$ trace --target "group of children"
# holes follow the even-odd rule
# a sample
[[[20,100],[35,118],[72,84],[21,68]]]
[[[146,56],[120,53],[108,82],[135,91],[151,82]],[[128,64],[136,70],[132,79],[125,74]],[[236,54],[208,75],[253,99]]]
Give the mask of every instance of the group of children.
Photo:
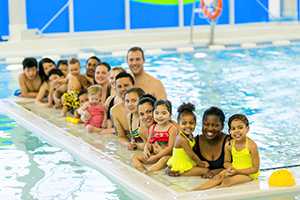
[[[148,131],[148,138],[144,147],[143,153],[138,153],[133,156],[133,166],[141,171],[150,172],[160,170],[166,167],[167,174],[171,176],[189,176],[202,175],[208,172],[209,163],[205,161],[200,160],[193,150],[195,144],[194,133],[196,122],[195,108],[193,104],[189,103],[184,103],[178,107],[177,123],[171,120],[172,110],[171,103],[167,100],[159,100],[154,103],[153,112],[153,122]],[[257,179],[259,174],[259,156],[257,146],[254,141],[247,136],[249,129],[249,122],[245,115],[239,114],[232,115],[228,122],[230,137],[225,146],[225,151],[224,170],[208,181],[194,188],[196,190],[208,189],[218,185],[225,187],[251,181]],[[144,165],[149,165],[148,169]]]
[[[200,159],[193,149],[195,145],[194,133],[196,125],[197,119],[195,112],[195,106],[190,103],[184,103],[178,107],[177,123],[172,118],[172,106],[170,101],[163,99],[156,100],[154,96],[145,93],[142,88],[131,87],[125,91],[124,105],[126,109],[127,119],[129,130],[127,135],[128,141],[127,145],[129,150],[142,150],[133,154],[132,165],[139,170],[148,173],[166,168],[167,174],[171,176],[189,176],[202,175],[208,173],[209,163]],[[46,100],[49,107],[61,108],[64,116],[70,113],[76,118],[80,119],[85,125],[88,132],[94,132],[99,133],[105,128],[111,128],[107,120],[110,116],[107,105],[102,99],[103,87],[99,84],[95,84],[95,80],[91,79],[80,74],[80,62],[76,59],[72,59],[68,62],[64,61],[60,61],[56,67],[39,67],[47,77],[47,80],[43,80],[38,76],[37,65],[37,61],[33,58],[25,58],[23,62],[23,72],[20,76],[19,80],[21,91],[21,96],[26,97],[37,97],[39,92],[35,89],[45,83],[47,90]],[[257,178],[259,174],[259,156],[257,147],[254,141],[250,139],[247,135],[249,131],[249,122],[245,115],[240,114],[236,114],[230,117],[228,123],[230,138],[225,145],[225,158],[223,166],[224,170],[203,184],[199,185],[194,189],[207,189],[218,185],[223,186],[229,186],[253,180]],[[123,70],[111,70],[117,73],[111,73],[111,93],[115,93],[114,88],[115,78],[119,73],[124,73],[125,69],[119,68]],[[110,66],[105,62],[105,69],[110,72]],[[112,98],[116,99],[116,93]],[[97,65],[101,64],[100,59]]]

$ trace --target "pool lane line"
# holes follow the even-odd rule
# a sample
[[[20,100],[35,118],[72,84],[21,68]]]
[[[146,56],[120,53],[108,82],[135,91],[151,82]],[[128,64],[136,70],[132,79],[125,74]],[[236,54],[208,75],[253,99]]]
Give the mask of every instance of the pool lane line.
[[[300,164],[296,164],[292,165],[282,166],[276,167],[266,168],[260,169],[260,171],[264,171],[275,170],[279,169],[288,168],[300,167]]]

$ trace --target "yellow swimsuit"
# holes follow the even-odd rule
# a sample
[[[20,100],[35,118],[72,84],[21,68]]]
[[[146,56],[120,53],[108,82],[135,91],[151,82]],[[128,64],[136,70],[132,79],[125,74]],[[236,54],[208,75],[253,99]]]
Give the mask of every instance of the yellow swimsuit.
[[[172,157],[168,160],[167,164],[171,169],[171,171],[182,173],[183,173],[193,168],[196,164],[185,151],[183,148],[173,148]],[[189,145],[190,145],[192,149],[195,144],[195,140],[193,138],[192,140],[187,137],[184,133],[180,132],[179,134],[189,141]]]
[[[80,104],[78,96],[79,92],[75,90],[72,90],[72,91],[64,93],[63,96],[63,105],[68,107],[68,111],[72,111],[73,112],[78,108],[80,107]]]
[[[232,155],[232,164],[233,168],[238,169],[245,169],[250,168],[254,165],[252,163],[252,159],[248,146],[248,137],[246,140],[245,148],[241,150],[240,151],[236,150],[235,145],[235,141],[233,140],[231,153]],[[257,179],[259,175],[259,171],[256,173],[248,175],[253,179]]]

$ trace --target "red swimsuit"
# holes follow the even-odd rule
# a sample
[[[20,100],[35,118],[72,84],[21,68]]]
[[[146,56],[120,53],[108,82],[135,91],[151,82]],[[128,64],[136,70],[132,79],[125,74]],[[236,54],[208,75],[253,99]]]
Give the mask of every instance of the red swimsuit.
[[[152,125],[149,129],[148,134],[152,135],[151,136],[151,137],[149,141],[151,145],[152,144],[156,142],[165,144],[168,143],[169,137],[169,130],[170,130],[172,126],[169,127],[168,130],[164,131],[159,130],[155,130],[155,128],[156,124]]]

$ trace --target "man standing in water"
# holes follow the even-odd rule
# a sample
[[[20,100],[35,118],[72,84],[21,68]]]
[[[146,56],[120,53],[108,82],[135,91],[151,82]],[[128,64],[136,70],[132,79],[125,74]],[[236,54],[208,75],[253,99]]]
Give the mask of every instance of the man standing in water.
[[[158,99],[166,99],[167,95],[164,87],[161,81],[152,76],[146,72],[144,70],[144,65],[145,61],[144,54],[143,50],[139,47],[133,47],[128,50],[127,57],[127,62],[130,69],[135,79],[135,87],[142,88],[145,92],[150,94],[154,96]]]

